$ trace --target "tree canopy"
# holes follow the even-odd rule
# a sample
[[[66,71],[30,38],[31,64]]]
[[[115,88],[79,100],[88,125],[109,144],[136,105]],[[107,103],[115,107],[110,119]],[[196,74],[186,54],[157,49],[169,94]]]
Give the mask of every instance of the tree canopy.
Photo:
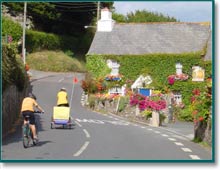
[[[177,22],[177,19],[173,18],[175,17],[166,16],[161,13],[154,12],[150,12],[145,10],[137,10],[134,12],[127,13],[127,15],[125,16],[122,14],[113,13],[113,19],[117,21],[116,22],[128,23],[133,22],[137,23],[148,22]]]
[[[85,25],[95,25],[97,18],[97,2],[27,2],[27,17],[29,17],[33,23],[34,27],[33,29],[39,31],[61,35],[76,37],[79,41],[77,49],[81,50],[82,48],[84,52],[87,52],[93,37],[94,33],[94,29],[85,29]],[[10,14],[17,17],[20,13],[23,14],[24,8],[24,2],[4,2],[3,5],[7,6]],[[100,9],[105,7],[112,8],[114,2],[100,2]]]
[[[31,19],[34,25],[34,29],[41,31],[49,32],[59,34],[75,35],[79,35],[85,32],[84,25],[90,25],[96,22],[97,16],[97,2],[27,2],[27,14]],[[24,6],[24,2],[4,2],[3,5],[7,6],[10,13],[16,15],[19,13],[23,13]],[[114,2],[104,2],[100,4],[100,8],[108,6],[107,7],[111,8]]]

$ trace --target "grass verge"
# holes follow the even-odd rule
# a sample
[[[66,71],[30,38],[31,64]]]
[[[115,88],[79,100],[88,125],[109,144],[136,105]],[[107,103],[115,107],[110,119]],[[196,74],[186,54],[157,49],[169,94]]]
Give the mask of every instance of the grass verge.
[[[43,71],[62,72],[84,72],[86,71],[85,67],[85,63],[84,63],[76,58],[68,56],[68,55],[61,51],[40,51],[42,52],[37,52],[29,54],[28,53],[26,61],[32,70],[33,69]]]

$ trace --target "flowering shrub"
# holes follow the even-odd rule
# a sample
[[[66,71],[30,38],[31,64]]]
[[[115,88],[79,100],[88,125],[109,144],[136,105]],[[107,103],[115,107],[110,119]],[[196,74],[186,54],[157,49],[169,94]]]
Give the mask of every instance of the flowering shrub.
[[[117,81],[121,80],[122,76],[121,74],[116,75],[118,76],[114,75],[110,75],[110,74],[106,76],[105,79],[105,80],[110,81]]]
[[[161,98],[161,95],[157,95],[148,97],[138,94],[136,94],[130,97],[130,105],[133,106],[138,105],[140,110],[142,110],[142,111],[147,109],[150,110],[148,109],[159,111],[166,108],[166,101]]]
[[[174,75],[170,75],[169,77],[168,75],[168,83],[169,85],[173,85],[175,81],[175,76]]]
[[[168,83],[169,85],[173,85],[175,83],[175,79],[176,80],[184,81],[188,79],[188,75],[183,73],[179,75],[175,74],[177,75],[172,75],[168,76],[167,80],[168,78]]]
[[[199,121],[207,121],[208,118],[210,114],[211,100],[210,96],[209,95],[206,90],[202,91],[199,89],[195,89],[192,91],[191,104],[191,108],[192,116],[194,120],[194,123],[197,123]]]
[[[175,75],[175,79],[178,80],[182,80],[183,81],[188,79],[188,75],[183,73],[179,75]]]

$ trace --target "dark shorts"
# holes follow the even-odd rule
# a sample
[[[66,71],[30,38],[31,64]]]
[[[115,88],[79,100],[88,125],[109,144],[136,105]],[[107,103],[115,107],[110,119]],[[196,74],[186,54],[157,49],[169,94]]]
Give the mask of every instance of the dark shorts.
[[[27,116],[29,116],[29,121],[31,125],[35,125],[35,119],[34,112],[30,111],[23,111],[22,114],[24,118]]]

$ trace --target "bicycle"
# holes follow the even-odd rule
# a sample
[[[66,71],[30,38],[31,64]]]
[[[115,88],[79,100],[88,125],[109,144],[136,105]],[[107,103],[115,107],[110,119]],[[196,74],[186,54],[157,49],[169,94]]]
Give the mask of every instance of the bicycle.
[[[32,132],[30,127],[29,118],[31,116],[26,115],[24,118],[27,123],[26,124],[22,126],[22,132],[23,140],[23,144],[24,148],[27,148],[31,146],[30,143],[32,141],[34,146],[37,145],[37,141],[34,140]],[[34,111],[34,113],[44,113],[39,111],[38,111]],[[36,130],[37,132],[37,127]]]

